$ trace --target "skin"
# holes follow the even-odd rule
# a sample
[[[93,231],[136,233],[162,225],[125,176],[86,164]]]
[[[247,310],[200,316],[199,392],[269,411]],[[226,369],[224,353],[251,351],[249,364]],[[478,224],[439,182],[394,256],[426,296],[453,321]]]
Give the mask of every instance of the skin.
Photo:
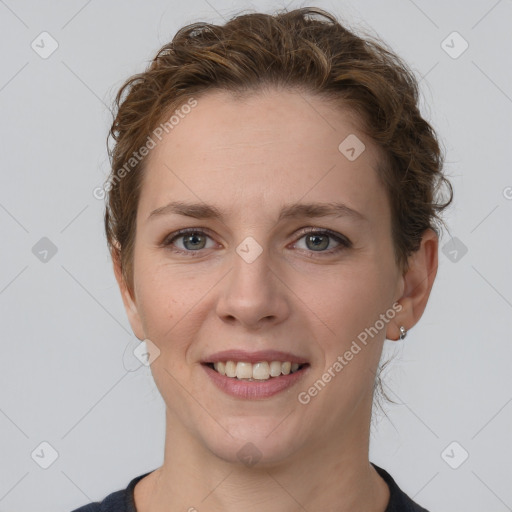
[[[198,104],[149,154],[137,215],[133,294],[122,280],[119,263],[114,259],[114,269],[132,330],[140,340],[150,339],[161,352],[150,367],[166,406],[166,439],[163,465],[135,485],[135,500],[138,512],[179,510],[216,511],[272,511],[320,510],[384,512],[389,499],[389,488],[369,463],[369,436],[374,380],[385,338],[397,340],[401,324],[410,330],[423,314],[437,271],[438,238],[432,230],[425,231],[419,250],[411,256],[407,274],[396,266],[391,235],[391,217],[387,195],[377,176],[377,165],[383,154],[358,128],[358,118],[318,97],[290,91],[265,90],[236,100],[226,92],[210,92],[198,98]],[[235,347],[250,351],[276,349],[304,356],[311,364],[305,376],[289,390],[263,400],[245,400],[228,396],[213,385],[200,363],[206,355]],[[402,308],[306,406],[296,399],[327,371],[364,329],[371,326],[395,303]],[[364,221],[343,217],[298,218],[276,222],[284,204],[341,201],[364,216]],[[172,200],[206,203],[226,212],[224,219],[197,219],[174,214],[147,220],[151,212]],[[330,255],[307,244],[300,228],[326,228],[348,238],[352,245]],[[174,231],[189,227],[207,230],[206,245],[195,258],[183,237],[174,241],[174,247],[189,252],[181,255],[160,244]],[[367,147],[355,161],[349,161],[337,147],[350,134],[355,134]],[[264,250],[256,260],[249,264],[236,253],[236,247],[250,235]],[[262,457],[253,467],[244,466],[236,454],[247,442],[254,443]],[[327,252],[338,244],[335,239],[330,239]]]

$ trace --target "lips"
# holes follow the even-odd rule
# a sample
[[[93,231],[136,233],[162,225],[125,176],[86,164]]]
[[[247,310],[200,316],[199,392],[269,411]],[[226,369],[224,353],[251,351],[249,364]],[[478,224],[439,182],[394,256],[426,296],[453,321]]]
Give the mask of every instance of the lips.
[[[275,350],[268,351],[250,352],[239,350],[229,350],[210,355],[201,363],[207,374],[216,386],[227,394],[240,398],[249,399],[267,398],[287,389],[303,377],[309,366],[306,358],[293,354]]]

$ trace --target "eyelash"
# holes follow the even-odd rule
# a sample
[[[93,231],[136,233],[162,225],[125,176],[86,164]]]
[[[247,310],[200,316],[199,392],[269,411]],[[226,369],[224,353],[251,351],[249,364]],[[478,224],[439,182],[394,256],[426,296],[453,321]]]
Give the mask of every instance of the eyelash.
[[[310,234],[317,235],[326,235],[335,240],[339,245],[332,249],[323,251],[315,251],[309,250],[310,257],[317,257],[316,254],[331,255],[339,252],[352,246],[352,242],[346,238],[328,229],[315,229],[303,228],[298,233],[299,237],[295,243],[305,236]],[[202,250],[202,249],[194,251],[186,251],[175,248],[172,244],[173,242],[182,236],[188,234],[196,234],[205,235],[211,238],[207,232],[200,228],[185,228],[170,234],[170,235],[165,238],[161,245],[166,248],[175,253],[182,254],[186,254],[195,257],[199,256]]]

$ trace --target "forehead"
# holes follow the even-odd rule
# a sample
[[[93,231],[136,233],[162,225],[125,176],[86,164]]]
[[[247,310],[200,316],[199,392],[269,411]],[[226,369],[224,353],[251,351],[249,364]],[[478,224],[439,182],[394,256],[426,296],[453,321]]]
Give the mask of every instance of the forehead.
[[[308,200],[332,202],[342,200],[354,209],[366,211],[385,206],[382,202],[383,189],[377,177],[377,167],[382,156],[377,148],[359,129],[357,117],[351,112],[318,97],[301,92],[268,90],[236,97],[224,91],[211,92],[197,98],[197,103],[157,144],[147,158],[144,180],[138,209],[143,216],[173,199],[201,201],[224,207],[257,207],[268,212],[284,203],[295,202],[306,196]]]

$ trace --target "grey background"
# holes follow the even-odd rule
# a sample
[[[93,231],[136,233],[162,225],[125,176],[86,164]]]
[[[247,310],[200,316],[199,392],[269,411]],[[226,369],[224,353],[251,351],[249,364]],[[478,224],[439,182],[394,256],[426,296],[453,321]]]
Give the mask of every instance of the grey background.
[[[143,70],[150,58],[182,25],[200,20],[220,23],[245,7],[268,12],[286,3],[191,0],[187,2],[99,0],[47,1],[0,0],[1,69],[0,74],[1,151],[0,198],[0,301],[1,323],[0,389],[0,511],[69,510],[126,486],[129,480],[162,464],[164,436],[163,402],[147,369],[131,353],[138,343],[129,326],[108,257],[102,225],[103,202],[92,195],[109,171],[104,142],[111,118],[107,106],[126,77]],[[371,460],[387,469],[408,494],[433,512],[499,512],[512,510],[512,379],[511,375],[512,287],[511,259],[512,181],[509,158],[512,111],[511,30],[512,0],[451,1],[343,1],[289,2],[288,9],[313,4],[338,14],[354,28],[377,33],[408,61],[421,79],[424,112],[446,143],[447,171],[457,195],[447,218],[454,241],[446,233],[441,242],[440,262],[438,275],[426,313],[404,342],[386,342],[386,356],[394,355],[394,363],[384,376],[390,396],[400,404],[386,406],[387,416],[376,414],[371,439]],[[48,59],[41,58],[30,45],[46,30],[60,45]],[[464,41],[448,36],[456,30],[470,46],[457,59],[445,52],[447,43],[456,54]],[[59,456],[46,470],[38,465],[52,454],[47,441]],[[49,238],[58,252],[36,256],[48,243]],[[463,449],[470,455],[456,470],[462,459]]]

